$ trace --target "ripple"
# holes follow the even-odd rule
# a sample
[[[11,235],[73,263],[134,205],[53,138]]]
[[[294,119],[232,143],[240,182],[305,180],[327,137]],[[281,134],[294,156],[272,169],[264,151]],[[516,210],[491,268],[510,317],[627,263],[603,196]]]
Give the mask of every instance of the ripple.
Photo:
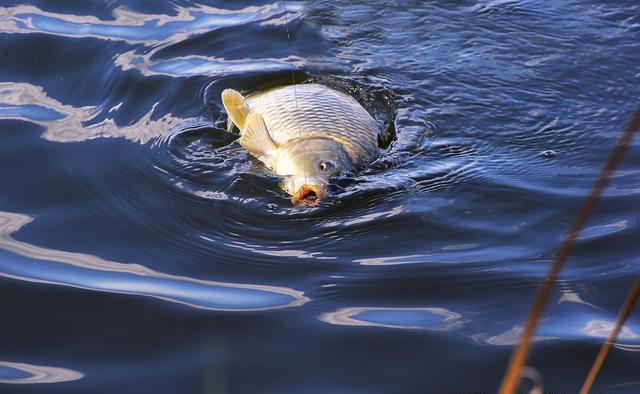
[[[13,239],[11,235],[34,219],[30,216],[14,213],[0,211],[0,249],[16,256],[25,257],[29,260],[17,259],[8,255],[0,261],[0,276],[24,281],[62,285],[94,290],[145,296],[202,309],[225,311],[244,311],[267,310],[300,306],[309,301],[302,292],[284,287],[218,282],[171,275],[155,271],[138,264],[128,264],[105,260],[92,255],[43,248]]]
[[[185,196],[212,201],[228,201],[249,205],[251,209],[261,210],[266,206],[270,215],[289,215],[303,211],[297,208],[292,210],[287,198],[278,185],[282,178],[268,173],[264,166],[247,154],[235,141],[238,133],[228,132],[221,128],[221,122],[217,122],[216,127],[188,127],[177,128],[158,139],[155,147],[158,154],[153,156],[154,168],[159,171],[158,176],[171,179],[170,183]],[[390,92],[378,86],[366,87],[354,82],[347,84],[339,80],[327,79],[322,81],[349,93],[363,101],[364,105],[370,108],[385,108],[378,112],[380,124],[387,125],[392,122],[393,109],[388,96]],[[346,195],[356,199],[362,194],[394,186],[391,180],[383,181],[380,176],[367,175],[351,179],[341,179],[342,185],[336,185],[335,199],[321,203],[319,208],[331,208],[342,203]],[[375,220],[382,215],[376,213],[360,218],[355,218],[344,223],[325,223],[326,227],[348,226]],[[220,106],[219,96],[210,92],[205,100],[214,102],[216,106]],[[390,217],[399,214],[398,207],[384,217]],[[385,137],[393,139],[394,131],[391,127]],[[347,187],[359,181],[360,185],[353,188]],[[207,90],[216,90],[208,83]],[[318,81],[313,77],[307,77],[309,81]]]
[[[337,325],[381,327],[388,328],[411,329],[438,331],[454,331],[464,326],[465,322],[460,314],[448,310],[444,308],[433,307],[411,308],[365,307],[349,307],[347,308],[342,308],[334,312],[326,313],[322,314],[319,319],[327,323]]]
[[[464,247],[462,251],[448,250],[441,253],[417,254],[394,256],[383,256],[371,258],[355,259],[354,262],[364,265],[374,265],[378,266],[393,265],[420,264],[428,264],[439,263],[452,264],[472,261],[476,263],[482,262],[489,263],[496,263],[500,261],[520,260],[529,257],[531,252],[528,248],[508,247],[495,247],[473,248]]]
[[[390,218],[402,214],[405,210],[404,206],[400,205],[391,209],[390,211],[384,212],[364,212],[354,216],[345,220],[331,220],[324,223],[323,222],[323,226],[331,228],[344,226],[346,227],[350,226],[370,223],[385,218]]]
[[[585,228],[581,233],[579,239],[581,240],[585,240],[602,237],[624,231],[630,228],[631,224],[629,220],[623,219],[621,220],[617,220],[611,223],[600,225],[596,225]]]
[[[211,77],[220,76],[228,76],[260,70],[261,73],[284,71],[291,70],[292,64],[298,67],[302,67],[309,63],[305,60],[295,57],[288,59],[265,58],[261,59],[226,60],[212,56],[203,56],[195,55],[159,60],[151,60],[153,53],[138,55],[133,51],[120,54],[115,61],[116,65],[124,71],[134,69],[146,76],[156,76],[161,75],[174,77],[207,76]]]
[[[48,96],[42,87],[26,83],[18,83],[0,82],[0,119],[11,119],[28,121],[44,128],[42,138],[49,141],[66,143],[87,141],[98,138],[122,138],[143,144],[170,133],[172,128],[183,127],[187,124],[197,122],[197,119],[181,119],[166,113],[157,119],[151,119],[155,114],[155,105],[134,124],[125,126],[118,125],[113,119],[107,118],[99,122],[91,122],[101,111],[100,107],[90,106],[78,108],[64,104]]]
[[[266,20],[281,12],[281,1],[261,6],[252,6],[237,10],[230,10],[201,5],[193,7],[184,7],[176,6],[176,15],[156,15],[137,12],[123,7],[113,9],[113,20],[102,20],[93,16],[84,16],[47,12],[30,5],[0,8],[0,29],[4,32],[28,34],[29,33],[43,33],[72,38],[82,38],[91,37],[99,39],[155,46],[168,42],[176,42],[192,36],[210,32],[221,28]],[[297,2],[292,2],[289,8],[298,9]]]
[[[612,332],[615,326],[615,323],[602,320],[589,320],[585,325],[582,330],[586,335],[593,337],[603,338],[607,339]],[[640,335],[627,326],[623,326],[620,331],[618,335],[618,340],[623,340],[636,339],[640,338]]]
[[[524,328],[521,326],[515,326],[510,329],[497,335],[495,335],[484,337],[481,335],[477,335],[472,338],[477,339],[482,338],[482,340],[488,344],[492,345],[505,346],[511,346],[516,345],[520,342]],[[553,339],[558,339],[558,337],[540,335],[536,335],[532,340],[532,342],[536,342],[545,341]]]
[[[226,246],[243,250],[268,256],[281,257],[293,257],[305,260],[313,259],[320,260],[334,260],[338,257],[331,256],[327,256],[320,252],[313,252],[304,250],[288,249],[284,249],[280,247],[270,246],[264,246],[253,244],[249,244],[239,241],[232,241],[225,244]],[[203,236],[202,238],[215,242],[211,239]]]
[[[4,361],[0,361],[0,383],[9,384],[35,384],[56,383],[72,381],[78,380],[83,378],[84,374],[80,372],[63,368]]]
[[[286,17],[280,0],[259,1],[257,8],[231,1],[125,2],[52,2],[33,0],[34,5],[0,8],[4,63],[0,97],[0,153],[0,275],[27,285],[7,289],[7,321],[29,321],[45,329],[14,332],[4,340],[54,357],[63,344],[76,364],[88,367],[77,391],[96,392],[96,383],[113,382],[112,392],[159,372],[165,379],[146,379],[147,391],[157,392],[186,376],[215,375],[237,386],[226,365],[254,366],[259,352],[265,377],[282,372],[282,353],[293,354],[302,347],[327,359],[339,353],[352,370],[337,371],[334,391],[425,391],[424,381],[408,378],[405,364],[414,358],[435,374],[426,392],[454,386],[458,392],[496,388],[489,363],[468,382],[450,379],[447,358],[471,369],[477,360],[501,354],[518,341],[528,305],[560,241],[638,98],[638,5],[610,2],[587,7],[577,2],[538,3],[529,1],[416,2],[288,1]],[[226,132],[219,92],[230,87],[249,92],[290,82],[292,64],[296,81],[324,83],[353,95],[389,134],[378,143],[387,152],[359,175],[337,181],[330,200],[313,209],[293,208],[274,177],[234,142],[238,134]],[[626,287],[622,285],[640,264],[633,245],[638,228],[638,141],[615,174],[567,266],[536,337],[547,348],[595,349],[610,331]],[[79,308],[86,290],[33,303],[27,291],[41,283],[119,294],[99,318],[132,325],[125,338],[113,323],[86,326]],[[397,343],[399,337],[447,335],[447,341],[431,341],[432,358],[418,348],[372,355],[357,337],[384,330],[380,343]],[[304,357],[293,356],[289,376],[274,391],[326,387],[326,376]],[[617,344],[621,361],[633,359],[640,348],[638,320],[630,318]],[[637,372],[622,361],[601,387],[637,380]],[[568,367],[565,379],[545,375],[560,391],[586,371]],[[31,374],[0,363],[0,379],[22,379]],[[159,306],[142,315],[125,307],[128,298]],[[202,347],[202,336],[221,335],[216,352]],[[115,349],[99,360],[84,350],[98,346]],[[373,383],[365,371],[378,368],[389,377]],[[127,343],[141,353],[122,364]],[[208,313],[212,311],[275,310],[279,313]],[[68,325],[63,330],[48,314],[50,307]],[[76,328],[87,326],[86,334],[79,343]],[[186,310],[194,319],[175,319]],[[261,391],[247,380],[246,391]],[[566,360],[580,361],[578,350]],[[545,358],[552,369],[559,362]]]
[[[592,311],[586,312],[584,310],[575,312],[568,316],[563,316],[548,318],[541,321],[538,334],[535,338],[534,342],[557,340],[589,340],[599,344],[609,336],[615,326],[615,322],[595,318],[596,314]],[[488,344],[500,346],[512,346],[519,343],[523,330],[523,326],[516,325],[508,330],[495,335],[479,334],[472,334],[471,338]],[[636,322],[630,320],[622,328],[614,346],[622,350],[631,351],[640,351],[640,331]],[[600,314],[604,314],[604,311],[600,310]]]

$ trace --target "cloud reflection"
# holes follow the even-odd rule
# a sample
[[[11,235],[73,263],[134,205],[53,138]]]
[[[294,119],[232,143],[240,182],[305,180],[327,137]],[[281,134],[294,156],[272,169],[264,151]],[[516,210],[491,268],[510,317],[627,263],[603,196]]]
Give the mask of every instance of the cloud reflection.
[[[0,383],[11,384],[32,384],[55,383],[72,381],[82,379],[85,375],[73,370],[62,368],[4,361],[0,361]]]
[[[584,340],[590,337],[604,339],[608,338],[615,325],[613,322],[595,319],[585,320],[584,318],[574,314],[569,318],[551,318],[541,323],[538,335],[532,340],[535,342],[550,340],[573,339]],[[496,335],[481,333],[471,334],[471,338],[477,341],[493,345],[504,346],[512,346],[518,344],[521,339],[523,331],[523,325],[517,325],[508,330]],[[632,351],[638,351],[639,347],[637,343],[640,336],[636,331],[632,330],[632,323],[628,323],[622,329],[617,339],[615,346],[623,350]]]
[[[582,330],[588,336],[604,338],[608,338],[615,326],[614,322],[610,322],[602,320],[589,320],[585,325]],[[627,326],[623,326],[618,335],[618,340],[631,339],[636,339],[640,338],[640,335],[634,332]]]
[[[557,302],[559,304],[566,302],[574,303],[579,304],[585,305],[597,309],[601,310],[603,309],[591,303],[585,301],[576,293],[570,290],[560,289],[561,295]]]
[[[507,346],[511,346],[516,345],[520,342],[524,329],[522,325],[518,325],[500,334],[492,336],[478,335],[471,336],[474,339],[479,340],[487,343],[492,345]],[[559,337],[545,336],[535,336],[532,340],[532,342],[536,342],[553,339],[557,339]]]
[[[113,19],[103,20],[96,17],[48,12],[31,5],[21,5],[14,7],[0,7],[0,30],[4,33],[42,33],[73,38],[93,38],[112,41],[121,41],[131,44],[139,44],[156,47],[164,44],[182,41],[190,37],[228,27],[255,22],[266,21],[282,12],[282,3],[277,2],[260,6],[251,6],[238,10],[230,10],[201,5],[189,7],[175,6],[176,15],[149,14],[139,12],[122,7],[117,7],[112,11]],[[297,2],[287,3],[287,9],[299,11],[301,5]]]
[[[0,251],[9,252],[11,257],[0,255],[0,276],[24,281],[53,284],[94,290],[145,296],[203,309],[226,311],[243,311],[266,310],[300,306],[309,301],[303,292],[283,287],[217,282],[161,273],[138,264],[129,264],[105,260],[97,256],[40,247],[13,239],[11,235],[33,220],[30,216],[14,213],[0,211]]]
[[[89,106],[77,108],[60,102],[46,95],[42,87],[24,83],[0,82],[0,119],[7,119],[22,120],[34,123],[44,128],[42,138],[56,142],[80,142],[100,138],[125,138],[134,142],[145,143],[165,135],[173,128],[192,120],[177,118],[167,114],[155,120],[151,119],[155,109],[155,105],[134,124],[126,126],[117,126],[113,119],[108,118],[93,124],[88,124],[100,111],[99,107]]]
[[[342,308],[334,312],[322,314],[319,318],[322,321],[335,325],[366,326],[405,329],[415,329],[439,331],[452,331],[461,328],[465,323],[461,315],[443,308],[434,307],[412,308],[370,307],[350,307],[348,308]]]
[[[147,48],[141,55],[138,49],[122,53],[116,57],[115,63],[124,70],[135,69],[146,75],[165,75],[179,77],[198,75],[226,75],[248,71],[277,71],[289,69],[293,63],[299,68],[306,62],[300,58],[282,59],[242,59],[233,61],[215,57],[194,55],[155,61],[150,61],[159,50],[220,29],[247,24],[258,24],[262,26],[284,25],[286,20],[293,22],[302,16],[303,3],[294,1],[287,2],[287,19],[284,18],[284,10],[282,2],[276,1],[270,4],[246,7],[238,10],[221,9],[204,5],[196,5],[189,7],[175,6],[175,15],[150,14],[138,12],[122,7],[115,8],[112,12],[114,18],[106,21],[93,16],[51,13],[29,5],[0,8],[0,32],[17,34],[40,33],[71,38],[92,38],[111,41],[119,41],[134,45],[142,45]]]
[[[207,75],[212,76],[237,74],[259,70],[263,72],[270,72],[288,70],[293,66],[301,68],[308,64],[307,60],[294,56],[282,59],[272,58],[228,60],[211,56],[192,55],[158,60],[152,60],[155,50],[143,55],[136,54],[136,51],[130,51],[120,54],[115,60],[115,64],[125,71],[134,69],[146,76],[154,76],[161,75],[173,77],[183,77]]]

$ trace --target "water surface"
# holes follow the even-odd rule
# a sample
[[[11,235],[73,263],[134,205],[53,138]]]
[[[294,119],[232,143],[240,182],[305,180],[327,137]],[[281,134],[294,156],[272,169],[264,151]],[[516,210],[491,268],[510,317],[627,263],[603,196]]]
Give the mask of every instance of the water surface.
[[[0,12],[0,293],[3,300],[0,351],[0,391],[8,393],[382,393],[495,392],[535,293],[564,234],[640,98],[640,6],[636,2],[444,1],[286,1],[259,1],[97,1],[4,1]],[[317,208],[293,208],[273,177],[235,143],[235,135],[226,131],[219,93],[230,86],[245,92],[291,82],[291,67],[297,82],[320,82],[354,95],[395,138],[381,158],[355,177],[336,185],[333,197]],[[640,273],[640,141],[635,141],[601,200],[556,286],[533,347],[529,364],[541,373],[548,391],[573,393],[579,388],[636,274]],[[637,312],[629,319],[595,386],[596,392],[640,392],[640,322]]]

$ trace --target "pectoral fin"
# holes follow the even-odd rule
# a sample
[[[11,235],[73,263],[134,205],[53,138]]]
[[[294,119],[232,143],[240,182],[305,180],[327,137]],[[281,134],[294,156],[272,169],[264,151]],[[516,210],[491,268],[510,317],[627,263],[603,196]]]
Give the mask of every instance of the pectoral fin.
[[[247,118],[239,140],[239,143],[248,151],[260,158],[271,156],[278,147],[271,137],[262,116],[256,112],[251,112]]]
[[[243,129],[248,115],[249,115],[250,109],[246,102],[244,96],[234,89],[227,89],[222,92],[222,101],[230,120],[241,130]],[[232,127],[228,127],[229,131]]]

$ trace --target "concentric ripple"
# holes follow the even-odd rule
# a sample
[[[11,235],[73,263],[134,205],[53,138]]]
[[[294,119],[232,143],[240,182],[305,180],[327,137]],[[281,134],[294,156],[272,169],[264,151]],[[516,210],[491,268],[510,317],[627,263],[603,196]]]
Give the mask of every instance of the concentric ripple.
[[[495,392],[512,347],[518,342],[529,306],[567,229],[639,99],[640,4],[626,0],[617,2],[468,1],[463,2],[369,1],[285,1],[264,0],[78,1],[10,0],[0,8],[0,285],[3,301],[1,347],[0,383],[60,382],[44,386],[48,392],[201,392]],[[294,207],[280,187],[280,181],[238,145],[236,131],[228,131],[220,94],[226,87],[248,92],[293,83],[322,83],[355,97],[381,125],[380,157],[357,175],[336,179],[326,202],[312,208]],[[541,373],[550,392],[574,392],[611,327],[640,264],[636,246],[640,230],[640,141],[635,141],[602,197],[566,265],[541,322],[529,362]],[[599,392],[636,391],[640,324],[635,314],[626,323],[594,390]]]
[[[352,308],[343,308],[337,311],[323,314],[319,319],[325,322],[337,325],[364,326],[368,326],[405,329],[422,329],[438,331],[452,331],[463,326],[464,322],[461,315],[442,308],[394,308],[372,307],[354,307]]]

